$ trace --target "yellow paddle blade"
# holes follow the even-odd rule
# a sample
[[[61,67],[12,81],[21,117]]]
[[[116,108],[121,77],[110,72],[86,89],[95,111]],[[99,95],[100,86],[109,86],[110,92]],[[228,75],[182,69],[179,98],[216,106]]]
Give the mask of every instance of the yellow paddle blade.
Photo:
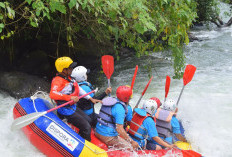
[[[192,150],[191,144],[187,142],[178,141],[174,143],[176,146],[182,150]]]

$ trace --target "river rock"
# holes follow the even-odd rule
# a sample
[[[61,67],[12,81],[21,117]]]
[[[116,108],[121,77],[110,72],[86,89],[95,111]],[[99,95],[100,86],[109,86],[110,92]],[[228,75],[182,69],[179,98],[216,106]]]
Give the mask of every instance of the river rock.
[[[49,82],[42,78],[24,73],[20,72],[1,72],[0,83],[0,89],[5,91],[11,95],[12,97],[19,98],[29,97],[33,95],[36,91],[43,91],[48,93],[50,89],[50,82]]]

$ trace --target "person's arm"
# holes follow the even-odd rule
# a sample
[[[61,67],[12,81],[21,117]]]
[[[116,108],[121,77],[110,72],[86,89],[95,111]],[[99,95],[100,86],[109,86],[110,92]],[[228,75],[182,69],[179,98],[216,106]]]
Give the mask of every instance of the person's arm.
[[[103,91],[103,93],[99,95],[94,97],[96,99],[101,100],[105,97],[110,93],[112,92],[112,88],[110,87],[108,87],[105,91],[104,93]]]
[[[175,145],[171,145],[162,140],[160,137],[156,136],[157,137],[153,137],[153,141],[154,140],[159,144],[167,148],[173,148],[174,146]]]
[[[122,138],[130,143],[131,143],[131,144],[133,148],[137,148],[139,147],[138,143],[132,140],[126,132],[123,127],[125,116],[125,110],[121,104],[118,103],[116,104],[112,107],[112,116],[114,117],[116,125],[116,130],[118,133],[121,138],[122,136]]]
[[[79,85],[79,95],[81,96],[85,94],[86,94],[85,90],[83,90]],[[92,97],[88,95],[84,97],[84,98],[88,100]]]
[[[132,139],[131,139],[124,129],[123,127],[124,126],[120,124],[116,124],[116,130],[118,133],[120,137],[121,137],[130,143],[131,143],[131,144],[134,149],[139,147],[138,143],[136,142]]]
[[[94,98],[93,98],[89,95],[88,95],[84,97],[86,100],[90,100],[91,102],[95,104],[96,103],[100,102],[102,101]],[[79,94],[80,96],[86,94],[86,91],[80,87],[79,88]]]
[[[175,134],[175,135],[180,141],[187,142],[187,140],[181,135],[183,134]]]
[[[101,100],[108,95],[104,92],[103,93],[97,96],[94,96],[95,99]]]

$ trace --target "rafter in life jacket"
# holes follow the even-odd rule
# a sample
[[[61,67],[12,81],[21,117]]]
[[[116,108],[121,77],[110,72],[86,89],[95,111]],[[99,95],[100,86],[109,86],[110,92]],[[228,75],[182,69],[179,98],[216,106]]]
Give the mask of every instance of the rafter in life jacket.
[[[154,121],[155,123],[156,121],[155,117],[152,117],[150,114],[146,113],[146,111],[142,109],[136,108],[132,120],[130,124],[130,128],[128,132],[131,136],[138,140],[148,139],[146,138],[148,138],[148,134],[147,130],[143,127],[142,126],[143,122],[147,117],[151,117]],[[138,129],[140,128],[146,132],[146,135],[141,135],[143,134],[138,133]]]
[[[114,117],[112,115],[112,107],[116,104],[118,103],[122,105],[125,110],[125,113],[124,118],[125,118],[128,112],[127,107],[127,105],[123,102],[118,100],[118,99],[111,97],[107,97],[102,100],[102,106],[98,115],[98,119],[97,119],[100,124],[105,125],[109,127],[116,128],[116,125]]]
[[[172,130],[171,121],[174,114],[174,112],[173,112],[159,108],[158,107],[156,114],[155,113],[156,121],[156,125],[157,131],[160,137],[166,138],[172,136]]]
[[[67,92],[69,93],[64,93],[66,92],[62,93],[68,95],[73,96],[79,96],[79,86],[77,82],[75,81],[74,80],[70,75],[70,78],[60,74],[55,75],[58,76],[68,81],[72,87],[71,93]],[[61,104],[65,103],[66,102],[68,101],[59,100],[55,100],[58,105]],[[67,105],[66,107],[70,106],[71,105]]]

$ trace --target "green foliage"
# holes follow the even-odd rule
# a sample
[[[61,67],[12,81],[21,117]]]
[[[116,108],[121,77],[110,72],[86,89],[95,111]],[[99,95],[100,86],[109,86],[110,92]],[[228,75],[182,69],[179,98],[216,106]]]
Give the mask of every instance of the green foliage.
[[[215,0],[196,0],[197,4],[198,4],[197,7],[197,11],[198,17],[197,21],[200,22],[205,21],[203,22],[208,22],[215,19],[219,16],[220,11],[218,7],[219,1]]]
[[[61,38],[62,41],[66,40],[66,44],[71,48],[75,48],[75,44],[78,40],[78,33],[90,39],[94,39],[102,43],[114,42],[115,53],[119,59],[119,54],[117,48],[120,46],[132,48],[135,50],[138,57],[157,51],[161,51],[165,49],[170,49],[173,53],[175,73],[177,78],[181,77],[181,73],[184,66],[184,58],[182,48],[184,44],[188,44],[189,41],[187,33],[192,23],[197,16],[196,11],[196,3],[192,0],[158,0],[154,1],[140,0],[69,0],[31,0],[19,1],[7,0],[4,2],[0,2],[0,32],[2,37],[12,31],[18,33],[21,31],[25,31],[26,27],[31,26],[34,28],[40,27],[40,33],[56,33],[58,38]]]

